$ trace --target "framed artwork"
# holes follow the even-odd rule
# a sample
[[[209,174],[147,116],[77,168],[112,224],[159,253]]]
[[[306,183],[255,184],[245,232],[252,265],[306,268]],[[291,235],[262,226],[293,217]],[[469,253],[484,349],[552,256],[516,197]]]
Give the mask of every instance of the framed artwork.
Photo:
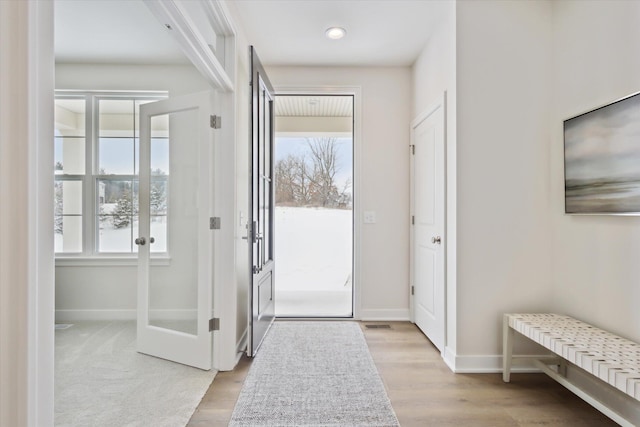
[[[639,92],[564,121],[565,214],[601,214],[640,215],[640,92]]]

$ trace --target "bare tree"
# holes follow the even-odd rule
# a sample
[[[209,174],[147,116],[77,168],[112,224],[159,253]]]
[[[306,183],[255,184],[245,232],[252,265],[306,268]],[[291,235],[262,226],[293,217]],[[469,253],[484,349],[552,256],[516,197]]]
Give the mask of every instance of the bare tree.
[[[275,186],[275,192],[276,204],[290,206],[296,205],[296,194],[297,178],[296,174],[298,158],[290,154],[285,158],[277,161],[275,165],[275,177],[276,181]]]
[[[337,189],[336,176],[339,171],[338,162],[337,139],[329,137],[324,138],[308,138],[307,143],[309,150],[307,155],[290,155],[276,162],[275,168],[276,182],[276,203],[283,205],[298,206],[350,207],[351,196],[348,191],[351,185],[350,179],[346,181],[342,189]]]
[[[337,161],[338,161],[336,142],[336,138],[328,137],[307,139],[307,143],[310,151],[311,159],[313,166],[312,172],[309,178],[312,185],[314,200],[318,205],[325,207],[332,207],[336,206],[339,194],[335,182],[335,177],[338,171]]]

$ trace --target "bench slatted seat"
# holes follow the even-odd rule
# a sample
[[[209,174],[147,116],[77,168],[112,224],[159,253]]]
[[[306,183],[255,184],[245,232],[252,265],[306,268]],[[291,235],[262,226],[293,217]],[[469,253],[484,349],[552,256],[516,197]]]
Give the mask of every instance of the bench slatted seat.
[[[636,400],[640,402],[640,344],[634,342],[565,315],[545,313],[534,313],[530,314],[505,314],[503,330],[503,381],[509,382],[513,356],[512,351],[514,332],[517,332],[548,349],[557,356],[561,363],[551,362],[560,367],[556,370],[551,369],[548,361],[532,360],[536,366],[617,422],[623,425],[634,425],[578,387],[568,381],[565,376],[565,360],[582,369]]]

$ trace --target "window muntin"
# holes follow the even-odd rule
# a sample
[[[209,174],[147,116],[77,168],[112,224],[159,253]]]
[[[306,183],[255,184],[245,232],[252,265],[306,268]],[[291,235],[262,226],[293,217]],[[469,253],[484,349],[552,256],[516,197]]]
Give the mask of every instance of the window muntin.
[[[55,138],[55,221],[56,243],[56,254],[94,256],[103,254],[122,255],[137,253],[137,246],[133,243],[138,233],[139,133],[139,105],[167,97],[162,93],[145,94],[123,93],[75,92],[69,93],[60,91],[56,93],[55,110],[56,127]],[[155,132],[152,122],[152,191],[151,224],[157,241],[151,248],[152,253],[164,253],[168,252],[167,237],[167,220],[169,155],[168,150],[168,123],[155,123],[159,130]]]

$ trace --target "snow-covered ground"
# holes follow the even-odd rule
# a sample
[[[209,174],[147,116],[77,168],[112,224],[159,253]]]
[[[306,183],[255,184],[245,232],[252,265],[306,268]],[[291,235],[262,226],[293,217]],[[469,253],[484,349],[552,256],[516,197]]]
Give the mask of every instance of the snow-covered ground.
[[[99,245],[99,252],[110,253],[126,253],[137,252],[137,246],[132,244],[132,239],[138,238],[138,225],[137,220],[134,222],[132,231],[131,225],[121,228],[114,228],[110,218],[100,224],[98,247]],[[166,221],[166,217],[157,217],[150,223],[150,235],[154,237],[155,241],[151,248],[151,252],[166,252],[167,248],[167,241],[166,237],[167,233]],[[55,232],[55,248],[56,252],[63,252],[63,235]],[[79,243],[73,247],[81,248]]]
[[[292,207],[276,207],[275,226],[275,248],[276,270],[275,274],[276,312],[277,316],[351,316],[352,274],[352,210]]]
[[[275,246],[276,268],[275,276],[276,312],[277,316],[351,316],[352,310],[352,210],[291,207],[277,207],[275,219]],[[131,240],[138,236],[137,221],[132,226],[115,229],[109,219],[101,224],[99,239],[100,252],[131,252]],[[153,252],[166,252],[167,234],[166,217],[151,222],[151,234],[156,239],[152,247]],[[55,233],[56,251],[62,250],[62,235]],[[137,252],[137,247],[133,244],[133,250]]]

